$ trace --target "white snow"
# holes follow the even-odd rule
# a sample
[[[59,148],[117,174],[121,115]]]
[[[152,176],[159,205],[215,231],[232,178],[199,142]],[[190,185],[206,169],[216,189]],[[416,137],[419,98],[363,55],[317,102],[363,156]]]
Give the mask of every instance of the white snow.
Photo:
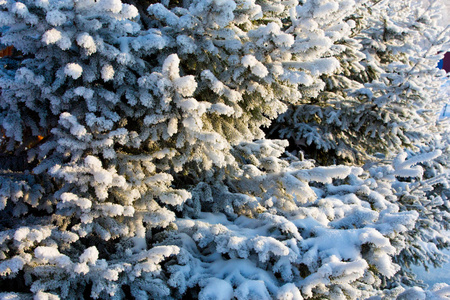
[[[252,55],[245,55],[242,59],[241,63],[245,66],[243,67],[250,67],[252,73],[257,76],[261,78],[262,78],[268,75],[269,73],[266,67],[260,62]]]
[[[99,170],[93,172],[94,178],[98,183],[108,185],[112,184],[113,180],[113,178],[112,174],[105,170]]]
[[[176,54],[170,54],[165,60],[163,64],[162,69],[163,75],[169,78],[169,79],[174,80],[180,77],[179,72],[179,68],[180,60]]]
[[[321,58],[311,62],[304,62],[298,63],[299,66],[304,69],[309,71],[313,76],[317,76],[321,74],[331,74],[337,69],[341,66],[339,62],[336,58],[332,57],[333,58]]]
[[[21,227],[15,231],[14,238],[15,240],[20,241],[26,239],[27,235],[29,234],[30,230],[28,227]]]
[[[84,275],[88,273],[90,270],[89,265],[88,267],[86,263],[77,263],[74,268],[74,272],[80,274]]]
[[[82,75],[83,69],[79,64],[75,63],[70,63],[66,65],[64,69],[64,73],[68,76],[72,77],[73,79],[77,79]]]
[[[181,94],[183,97],[187,97],[192,96],[195,91],[197,87],[197,83],[194,76],[190,75],[188,76],[180,77],[174,79],[173,83],[177,92]]]
[[[24,17],[29,13],[28,9],[25,4],[24,4],[20,2],[15,2],[12,6],[12,12],[17,14],[23,17]]]
[[[176,118],[171,118],[168,123],[167,130],[169,136],[172,136],[178,132],[178,119]]]
[[[115,72],[113,66],[109,64],[105,65],[104,65],[101,70],[101,76],[104,81],[108,81],[113,79],[114,77]]]
[[[422,280],[431,287],[436,284],[441,283],[445,283],[450,285],[450,272],[447,271],[450,269],[450,261],[448,261],[441,266],[443,267],[436,268],[432,266],[429,267],[428,271],[422,266],[412,266],[412,271],[417,275],[418,279]],[[447,255],[450,257],[450,249],[447,249],[442,251]]]
[[[49,293],[44,293],[46,292],[39,291],[34,295],[33,300],[60,300],[60,297],[56,295]],[[4,300],[6,300],[5,298]]]
[[[223,115],[231,116],[234,112],[234,110],[232,107],[228,106],[223,103],[218,103],[211,105],[211,106],[209,110],[218,114]]]
[[[84,198],[80,198],[76,195],[72,193],[66,193],[68,192],[61,194],[61,199],[63,204],[68,203],[72,203],[80,207],[81,209],[86,210],[92,207],[92,202],[88,199]]]
[[[77,37],[77,44],[85,49],[86,49],[87,55],[90,55],[96,52],[97,50],[97,48],[94,40],[93,37],[88,34],[88,33],[85,32],[80,34]]]
[[[47,12],[46,17],[46,21],[50,24],[54,26],[59,26],[63,24],[67,21],[67,17],[66,14],[58,10],[51,10]]]
[[[216,278],[209,278],[199,294],[199,300],[207,300],[213,298],[217,300],[228,300],[233,298],[233,288],[231,284],[227,281]]]
[[[95,264],[98,259],[99,255],[99,253],[96,247],[94,246],[88,247],[90,248],[85,249],[82,255],[80,255],[79,259],[80,263],[86,263]]]
[[[197,46],[193,38],[186,35],[180,35],[178,36],[177,36],[176,40],[180,47],[181,52],[184,53],[193,53],[197,50]]]
[[[121,14],[123,18],[130,19],[137,17],[139,14],[138,9],[134,6],[129,4],[123,3],[122,6]]]
[[[113,12],[114,13],[119,13],[122,9],[122,2],[119,0],[99,0],[97,3],[97,5],[100,9]]]
[[[313,143],[345,155],[351,152],[338,139],[359,120],[362,128],[368,127],[365,137],[394,133],[391,145],[410,138],[397,114],[387,106],[400,101],[403,94],[389,89],[388,82],[401,83],[408,62],[381,64],[373,53],[403,50],[359,33],[360,27],[375,22],[369,14],[356,24],[353,13],[364,13],[365,1],[337,0],[271,1],[187,0],[175,7],[165,0],[149,6],[150,28],[143,29],[137,8],[118,0],[36,1],[19,2],[0,0],[0,23],[6,26],[1,39],[37,56],[23,61],[23,67],[0,76],[4,139],[26,143],[28,131],[20,128],[25,121],[33,133],[51,129],[51,136],[29,152],[45,158],[32,174],[18,174],[35,178],[47,174],[56,185],[49,196],[46,186],[12,179],[16,174],[1,177],[0,196],[3,208],[12,207],[15,214],[42,225],[18,225],[0,232],[0,274],[4,276],[30,269],[40,280],[31,287],[37,298],[53,297],[36,290],[61,292],[92,283],[91,297],[119,297],[122,284],[128,284],[135,298],[165,298],[194,289],[200,299],[269,299],[298,300],[305,298],[364,299],[386,292],[377,290],[381,277],[391,278],[401,267],[393,262],[400,251],[431,255],[439,252],[432,240],[443,239],[429,212],[442,218],[436,206],[446,204],[445,192],[430,198],[434,184],[447,185],[446,172],[423,181],[424,166],[438,173],[433,160],[446,153],[436,150],[414,156],[412,148],[393,159],[380,160],[364,168],[345,166],[316,166],[314,161],[286,152],[289,141],[264,139],[264,128],[291,105],[305,104],[284,119],[309,133],[288,132],[288,137],[301,146]],[[107,256],[104,248],[84,244],[93,236],[118,246],[113,256]],[[409,87],[404,92],[420,99],[424,84],[411,73]],[[365,85],[351,82],[355,76],[371,69],[379,78]],[[315,122],[342,127],[337,135],[322,133]],[[404,29],[389,19],[391,11],[383,11],[375,17],[385,17],[389,28],[399,33]],[[401,297],[427,298],[429,290],[409,289]],[[385,132],[363,118],[372,116],[389,125]],[[424,49],[406,47],[412,62],[428,62],[414,53]],[[397,108],[420,124],[420,111]],[[347,106],[355,104],[352,110],[378,106],[354,117]],[[362,32],[380,37],[376,30],[386,29],[382,25]],[[414,235],[413,229],[428,223],[427,231]],[[443,284],[435,289],[436,295],[450,292]],[[405,200],[415,204],[419,209],[405,207]],[[377,115],[377,108],[386,109],[386,115]],[[305,116],[314,121],[303,127]],[[36,26],[28,26],[33,18],[39,21]],[[57,223],[47,223],[50,213]],[[34,216],[34,212],[41,209],[47,213]]]
[[[102,164],[100,160],[96,157],[91,155],[88,155],[85,159],[84,161],[87,167],[91,168],[93,170],[98,170],[102,168]]]
[[[72,134],[79,138],[81,138],[86,135],[87,131],[85,127],[78,123],[77,119],[74,116],[67,112],[65,112],[60,115],[59,123],[65,127],[69,129]]]
[[[287,283],[281,287],[278,292],[277,296],[277,300],[303,300],[303,298],[298,288],[292,283]]]
[[[46,44],[53,44],[59,41],[62,37],[62,35],[60,31],[54,28],[52,28],[44,33],[42,37],[42,41]]]
[[[107,269],[103,274],[103,277],[108,280],[111,281],[117,281],[119,278],[119,272],[116,270]]]
[[[60,253],[57,249],[53,247],[39,246],[34,251],[35,256],[36,258],[44,260],[63,268],[71,265],[72,263],[69,257]]]

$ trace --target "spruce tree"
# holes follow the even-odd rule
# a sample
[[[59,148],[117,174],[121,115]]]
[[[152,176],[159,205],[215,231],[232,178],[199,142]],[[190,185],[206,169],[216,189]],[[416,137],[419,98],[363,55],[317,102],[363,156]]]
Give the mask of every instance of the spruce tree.
[[[0,269],[2,297],[48,299],[182,299],[272,299],[397,297],[415,282],[407,272],[408,263],[433,257],[438,264],[443,254],[434,246],[437,240],[444,246],[448,241],[442,230],[448,220],[444,207],[449,207],[447,198],[436,188],[448,184],[440,169],[423,180],[423,169],[435,170],[443,156],[441,147],[425,149],[422,154],[400,153],[394,160],[381,162],[365,169],[357,166],[316,166],[314,161],[302,159],[286,151],[288,141],[266,138],[263,129],[291,105],[321,94],[328,78],[339,70],[346,48],[337,46],[340,40],[359,41],[351,37],[356,22],[350,19],[361,7],[360,2],[318,0],[298,1],[233,1],[207,0],[154,2],[109,0],[0,0],[1,43],[16,48],[15,63],[0,64],[2,155],[10,160],[22,155],[27,159],[23,166],[3,167],[0,176]],[[425,204],[420,212],[415,208],[413,199]],[[442,286],[428,293],[446,293]],[[414,249],[423,247],[418,258]]]
[[[405,0],[392,3],[385,1],[367,1],[353,14],[346,17],[355,23],[350,38],[337,40],[334,46],[344,49],[338,56],[341,68],[333,74],[324,76],[324,80],[327,84],[319,94],[304,98],[298,103],[290,106],[289,110],[279,117],[274,129],[284,138],[290,138],[292,143],[322,163],[331,164],[339,162],[362,163],[371,155],[378,153],[387,153],[407,148],[418,150],[416,146],[433,138],[429,133],[436,122],[438,113],[447,100],[438,93],[447,76],[435,67],[448,48],[448,33],[450,29],[438,26],[439,13],[442,9],[438,1],[432,1],[425,7],[418,1]]]

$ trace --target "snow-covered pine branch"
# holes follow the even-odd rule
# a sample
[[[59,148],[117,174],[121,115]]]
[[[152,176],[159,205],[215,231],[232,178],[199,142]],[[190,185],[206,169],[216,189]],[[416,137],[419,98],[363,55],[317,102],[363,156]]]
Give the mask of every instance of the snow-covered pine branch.
[[[313,160],[303,160],[288,152],[287,140],[267,139],[263,128],[294,104],[306,109],[296,113],[327,115],[328,124],[340,123],[338,112],[346,113],[358,125],[367,114],[378,120],[366,107],[393,108],[382,120],[393,127],[428,112],[415,110],[428,94],[434,96],[433,84],[426,95],[420,90],[436,76],[427,64],[435,59],[415,60],[414,80],[401,81],[410,67],[395,45],[383,45],[380,30],[393,27],[389,41],[397,41],[401,24],[414,22],[394,9],[382,27],[377,18],[383,6],[366,16],[366,2],[349,0],[264,1],[243,0],[225,1],[215,0],[163,1],[142,7],[147,1],[133,1],[138,7],[116,0],[0,0],[1,43],[15,48],[19,55],[0,64],[0,148],[4,157],[27,156],[27,167],[0,170],[0,280],[1,297],[48,299],[148,299],[215,298],[260,299],[345,298],[392,297],[422,292],[402,286],[406,282],[414,286],[414,278],[407,273],[410,263],[442,262],[440,248],[449,242],[442,232],[448,225],[448,194],[445,174],[448,141],[425,140],[419,145],[422,153],[404,152],[392,164],[379,162],[365,169],[357,166],[316,166]],[[328,149],[337,149],[332,141],[346,138],[320,133],[313,122],[297,123],[310,131],[296,143],[327,140]],[[408,103],[402,109],[382,103],[384,91]],[[313,105],[327,98],[337,107],[324,112]],[[376,64],[393,54],[400,63]],[[404,44],[413,59],[413,50],[421,51],[420,45]],[[443,295],[447,288],[443,286],[428,292]],[[374,101],[365,106],[359,102],[369,98]],[[413,37],[416,29],[407,27]]]

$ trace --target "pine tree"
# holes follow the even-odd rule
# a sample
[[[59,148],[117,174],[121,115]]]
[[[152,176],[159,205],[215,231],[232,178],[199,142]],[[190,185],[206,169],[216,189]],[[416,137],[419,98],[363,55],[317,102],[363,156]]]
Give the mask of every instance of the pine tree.
[[[0,271],[2,296],[44,299],[76,299],[80,298],[121,299],[235,298],[240,299],[364,298],[412,292],[401,285],[401,272],[413,258],[407,255],[419,245],[448,242],[441,231],[448,219],[441,207],[449,201],[430,194],[438,184],[447,185],[446,178],[437,174],[422,182],[421,163],[431,165],[443,155],[441,149],[427,149],[419,156],[400,154],[394,161],[377,164],[366,170],[350,166],[321,167],[286,152],[287,140],[266,139],[262,129],[291,105],[320,94],[327,82],[323,80],[337,71],[346,49],[335,45],[341,40],[349,40],[355,23],[349,20],[359,6],[353,1],[187,1],[152,3],[133,1],[137,6],[116,0],[30,0],[24,1],[0,0],[1,43],[19,50],[18,62],[0,67],[2,150],[6,158],[26,156],[26,165],[14,169],[5,165],[0,175],[1,195]],[[434,199],[419,212],[402,203],[411,195],[423,202]],[[438,264],[442,253],[430,247],[422,250],[420,260],[432,255]]]
[[[337,40],[334,46],[345,49],[338,56],[340,68],[335,74],[323,76],[327,84],[317,96],[303,97],[300,103],[291,106],[289,110],[278,118],[279,125],[274,126],[282,137],[289,138],[308,153],[313,153],[313,157],[322,163],[353,162],[361,163],[371,155],[381,152],[398,151],[405,147],[412,148],[426,140],[432,139],[428,132],[435,122],[438,113],[446,99],[437,94],[446,77],[435,67],[448,47],[448,29],[437,25],[440,7],[438,1],[433,1],[424,9],[419,2],[406,0],[389,3],[385,1],[368,1],[354,14],[346,18],[355,23],[350,38]]]

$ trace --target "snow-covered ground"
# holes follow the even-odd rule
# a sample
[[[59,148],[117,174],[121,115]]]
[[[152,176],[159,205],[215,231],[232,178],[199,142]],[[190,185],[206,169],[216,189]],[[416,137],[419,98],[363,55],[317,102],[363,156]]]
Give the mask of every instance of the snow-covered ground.
[[[450,262],[449,262],[440,268],[430,268],[427,273],[423,267],[412,267],[413,271],[417,274],[418,278],[422,280],[431,287],[436,283],[446,283],[450,285]],[[450,256],[450,250],[448,250],[443,252],[447,253],[446,254]]]
[[[444,15],[443,13],[442,23],[445,25],[449,25],[450,23],[450,1],[444,1],[445,11]]]
[[[440,23],[441,26],[445,26],[450,25],[450,1],[446,0],[438,0],[443,6],[444,11],[441,16],[442,16]],[[435,2],[433,1],[435,0],[417,0],[420,2],[418,3],[422,3],[423,7],[429,6],[431,1]]]

